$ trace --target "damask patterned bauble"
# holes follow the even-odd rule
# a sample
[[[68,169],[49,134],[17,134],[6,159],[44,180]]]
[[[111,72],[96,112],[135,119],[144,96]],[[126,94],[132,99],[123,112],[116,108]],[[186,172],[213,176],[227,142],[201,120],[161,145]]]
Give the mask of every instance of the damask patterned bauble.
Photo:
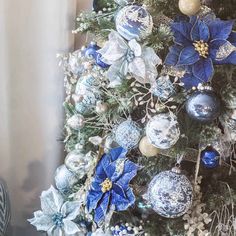
[[[72,172],[76,174],[79,179],[82,179],[89,171],[92,167],[94,163],[94,159],[91,154],[90,152],[86,154],[83,153],[82,150],[75,150],[68,153],[65,159],[65,164],[68,169]]]
[[[137,146],[139,142],[140,138],[141,140],[142,131],[138,124],[130,119],[129,119],[118,125],[118,126],[115,130],[115,140],[119,145],[125,149],[131,149]]]
[[[119,11],[116,17],[115,24],[116,22],[116,28],[120,35],[124,37],[125,39],[130,40],[132,39],[141,40],[145,38],[152,33],[153,23],[152,17],[151,16],[148,12],[143,6],[133,5],[128,5],[130,6],[126,6]]]
[[[168,75],[166,76],[162,76],[157,79],[152,85],[150,91],[154,96],[158,97],[161,101],[165,101],[169,99],[175,92],[175,88]]]
[[[78,178],[77,178],[76,174],[75,174],[69,170],[68,169],[65,165],[61,165],[61,166],[57,168],[55,175],[55,183],[57,188],[61,193],[66,194],[70,192],[72,187],[78,182]]]
[[[201,1],[199,0],[179,0],[179,8],[182,13],[189,16],[192,16],[199,12],[201,7]]]
[[[185,214],[189,209],[191,207],[193,195],[193,189],[191,183],[185,175],[181,174],[178,168],[174,168],[169,171],[164,171],[155,176],[150,183],[148,187],[148,190],[144,197],[151,205],[154,211],[160,215],[167,218],[174,218],[179,217]]]
[[[203,166],[209,169],[214,168],[218,166],[219,166],[220,156],[219,152],[218,152],[212,147],[207,147],[207,148],[201,151],[201,162]]]
[[[177,120],[177,117],[172,113],[160,113],[150,119],[146,127],[146,136],[147,136],[150,143],[156,147],[160,149],[167,149],[173,146],[178,140],[180,136],[179,124]]]
[[[203,123],[207,122],[211,122],[217,118],[220,115],[221,111],[221,102],[220,100],[215,93],[211,90],[203,90],[201,91],[197,91],[192,94],[189,98],[186,103],[186,111],[189,116],[193,119],[199,122]]]

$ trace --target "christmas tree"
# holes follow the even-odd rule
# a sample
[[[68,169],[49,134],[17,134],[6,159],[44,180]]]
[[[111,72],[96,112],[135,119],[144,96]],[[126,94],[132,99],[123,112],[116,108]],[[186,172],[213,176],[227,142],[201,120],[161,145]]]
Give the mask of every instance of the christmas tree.
[[[108,235],[148,235],[152,236],[175,235],[224,235],[231,236],[236,235],[235,205],[236,201],[236,158],[235,154],[236,132],[236,40],[235,23],[236,1],[201,0],[94,0],[94,11],[81,13],[76,19],[77,25],[73,33],[83,33],[93,40],[74,52],[60,56],[60,63],[64,71],[66,96],[64,104],[66,115],[64,143],[67,154],[64,164],[58,168],[55,174],[55,186],[41,193],[41,202],[42,210],[35,212],[33,219],[29,220],[39,231],[46,231],[48,235]]]

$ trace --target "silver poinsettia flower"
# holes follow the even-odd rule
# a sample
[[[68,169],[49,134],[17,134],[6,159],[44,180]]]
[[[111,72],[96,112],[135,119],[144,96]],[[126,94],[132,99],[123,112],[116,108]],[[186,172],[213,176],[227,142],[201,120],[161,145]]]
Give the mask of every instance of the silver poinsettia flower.
[[[41,206],[42,210],[34,212],[34,218],[27,220],[36,227],[38,231],[46,231],[49,236],[54,236],[77,235],[84,235],[83,231],[73,220],[78,216],[80,212],[81,202],[77,201],[68,201],[64,202],[62,195],[52,185],[47,191],[43,191],[40,198],[41,200]]]
[[[101,59],[105,64],[111,65],[107,72],[107,76],[110,81],[110,87],[115,87],[116,85],[120,85],[124,77],[128,74],[132,76],[137,80],[142,83],[150,83],[154,82],[158,74],[156,66],[162,63],[161,59],[157,56],[155,52],[152,48],[140,45],[134,38],[128,42],[119,35],[119,33],[113,30],[109,35],[109,40],[105,44],[103,48],[98,51],[102,56]]]

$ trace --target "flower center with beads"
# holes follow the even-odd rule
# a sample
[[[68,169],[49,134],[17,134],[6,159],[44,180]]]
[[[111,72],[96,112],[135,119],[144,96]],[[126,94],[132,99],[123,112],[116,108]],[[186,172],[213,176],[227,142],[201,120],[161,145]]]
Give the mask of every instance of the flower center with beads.
[[[102,189],[101,189],[103,193],[107,192],[108,191],[112,188],[112,184],[111,180],[110,180],[107,178],[106,178],[101,185],[102,187]]]
[[[195,48],[195,49],[199,54],[201,56],[205,58],[207,58],[209,54],[209,45],[202,40],[198,41],[195,41],[193,44]]]
[[[64,217],[61,213],[57,213],[52,216],[52,220],[55,226],[60,227],[64,226],[63,225],[63,219]]]

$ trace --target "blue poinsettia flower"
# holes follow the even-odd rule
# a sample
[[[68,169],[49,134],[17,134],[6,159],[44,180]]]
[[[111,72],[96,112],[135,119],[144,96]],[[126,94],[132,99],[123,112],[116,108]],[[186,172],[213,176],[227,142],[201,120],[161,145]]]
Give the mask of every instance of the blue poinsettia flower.
[[[236,44],[236,34],[231,30],[235,21],[223,21],[218,19],[207,22],[196,17],[191,17],[189,22],[185,21],[176,22],[172,23],[171,27],[174,34],[174,40],[175,44],[170,49],[164,64],[179,67],[185,67],[186,73],[182,80],[186,88],[190,88],[196,86],[200,83],[208,82],[213,77],[214,69],[213,64],[236,64],[236,51],[232,50],[225,58],[218,58],[219,49],[228,44],[232,45]]]
[[[87,199],[87,207],[89,212],[92,212],[94,209],[94,221],[99,224],[105,219],[106,214],[110,211],[111,207],[116,211],[123,211],[135,203],[135,197],[132,190],[129,186],[129,182],[136,176],[139,166],[127,159],[126,156],[127,151],[120,147],[111,150],[108,154],[104,154],[98,164],[96,168],[94,179],[91,185],[90,191],[88,192]]]

